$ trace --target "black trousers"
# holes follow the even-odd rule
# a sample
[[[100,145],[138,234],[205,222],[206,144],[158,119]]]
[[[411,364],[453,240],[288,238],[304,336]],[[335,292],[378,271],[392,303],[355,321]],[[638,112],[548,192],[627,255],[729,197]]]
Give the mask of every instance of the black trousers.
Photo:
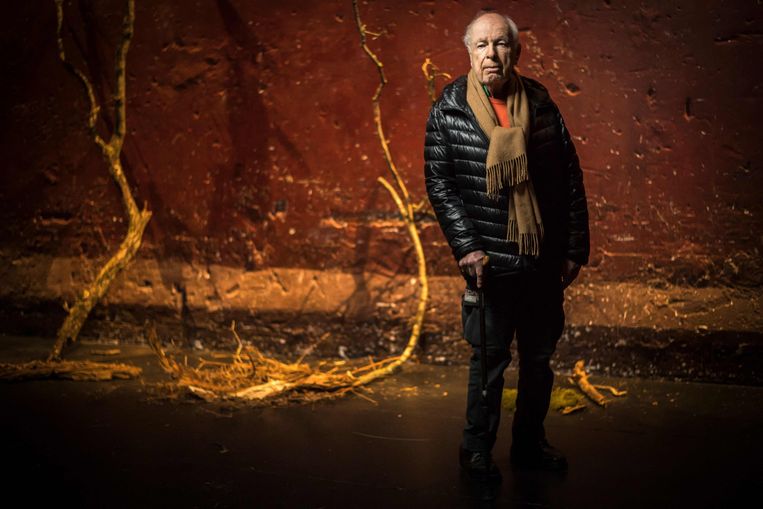
[[[516,332],[519,361],[518,393],[512,426],[513,446],[531,445],[545,437],[543,422],[548,410],[554,376],[549,362],[564,327],[563,292],[559,271],[538,270],[518,275],[491,277],[489,273],[484,280],[487,354],[487,407],[483,407],[481,392],[481,357],[478,306],[462,299],[462,319],[465,338],[474,349],[470,361],[465,428],[463,432],[463,448],[473,451],[490,451],[494,445],[501,415],[501,401],[504,384],[503,372],[511,361],[510,345]]]

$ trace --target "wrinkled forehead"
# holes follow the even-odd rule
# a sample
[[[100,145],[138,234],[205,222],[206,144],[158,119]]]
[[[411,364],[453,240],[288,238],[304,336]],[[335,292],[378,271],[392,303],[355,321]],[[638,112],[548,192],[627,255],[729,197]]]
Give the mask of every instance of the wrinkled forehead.
[[[473,42],[481,40],[494,40],[504,37],[511,40],[511,33],[509,25],[503,17],[499,15],[490,13],[482,16],[476,20],[472,26],[471,33],[471,38]]]

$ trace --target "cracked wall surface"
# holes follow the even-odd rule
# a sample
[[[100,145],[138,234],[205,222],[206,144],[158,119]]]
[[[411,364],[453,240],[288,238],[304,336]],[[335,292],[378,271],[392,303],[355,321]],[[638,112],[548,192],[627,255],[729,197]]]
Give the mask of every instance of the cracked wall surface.
[[[154,213],[141,256],[201,260],[249,268],[288,267],[383,270],[414,272],[415,261],[392,203],[374,180],[386,170],[373,128],[370,101],[377,77],[358,46],[350,2],[240,2],[217,0],[186,6],[178,1],[137,2],[135,36],[128,60],[128,135],[122,160],[139,202],[147,201]],[[761,109],[760,67],[752,65],[763,45],[761,7],[752,2],[613,2],[529,2],[510,5],[525,44],[519,70],[543,82],[557,101],[574,136],[585,173],[592,220],[593,252],[590,275],[608,281],[651,275],[684,284],[761,284],[761,149],[754,127]],[[53,34],[54,12],[47,1],[4,4],[3,35],[9,80],[3,84],[4,133],[0,142],[5,162],[0,193],[3,247],[25,251],[94,257],[112,251],[124,228],[118,195],[84,128],[84,102],[77,84],[56,60]],[[384,31],[371,43],[384,63],[391,84],[383,99],[384,120],[398,164],[415,197],[422,198],[423,126],[430,105],[419,67],[426,56],[454,77],[467,71],[468,59],[459,37],[479,3],[377,1],[362,5],[369,28]],[[82,1],[67,7],[70,53],[92,75],[102,105],[112,91],[111,60],[122,3]],[[440,229],[427,217],[421,225],[431,272],[456,275]]]
[[[139,257],[151,275],[112,290],[109,299],[217,309],[273,304],[301,312],[353,306],[353,313],[378,308],[379,298],[368,279],[406,280],[417,270],[415,257],[393,203],[375,179],[387,171],[374,129],[370,99],[379,78],[359,47],[350,1],[302,2],[210,0],[191,3],[164,0],[136,3],[135,36],[128,56],[126,141],[122,161],[138,203],[146,202],[153,213]],[[571,296],[579,296],[575,320],[614,326],[683,327],[680,316],[704,316],[684,326],[757,331],[761,282],[762,150],[756,124],[761,115],[761,70],[757,63],[763,44],[763,7],[749,1],[538,1],[508,4],[524,45],[519,71],[544,83],[560,107],[580,154],[591,211],[592,256]],[[3,80],[0,191],[0,257],[12,299],[57,299],[86,279],[86,272],[70,279],[69,263],[80,272],[115,250],[126,228],[118,193],[85,129],[85,102],[80,90],[55,57],[55,11],[49,1],[3,3],[0,29],[7,78]],[[368,42],[383,61],[389,82],[382,99],[383,120],[396,162],[416,201],[423,199],[423,133],[430,102],[420,67],[427,56],[444,72],[457,76],[468,71],[468,58],[460,39],[465,25],[482,2],[388,0],[361,3],[365,23],[380,36]],[[72,60],[89,73],[104,111],[98,125],[112,126],[106,106],[113,88],[112,62],[122,2],[79,0],[67,5],[66,46]],[[454,260],[434,219],[425,215],[419,225],[431,275],[459,282]],[[644,311],[641,293],[660,296]],[[272,292],[252,303],[257,290]],[[620,309],[605,305],[614,294]],[[332,273],[350,277],[331,283]],[[37,263],[30,273],[20,267]]]

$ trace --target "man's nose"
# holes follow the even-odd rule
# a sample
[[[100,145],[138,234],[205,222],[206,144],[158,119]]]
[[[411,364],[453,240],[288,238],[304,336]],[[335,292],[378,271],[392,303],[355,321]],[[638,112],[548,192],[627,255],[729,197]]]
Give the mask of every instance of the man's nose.
[[[488,44],[487,47],[487,57],[493,60],[497,53],[496,54],[495,48],[493,44]]]

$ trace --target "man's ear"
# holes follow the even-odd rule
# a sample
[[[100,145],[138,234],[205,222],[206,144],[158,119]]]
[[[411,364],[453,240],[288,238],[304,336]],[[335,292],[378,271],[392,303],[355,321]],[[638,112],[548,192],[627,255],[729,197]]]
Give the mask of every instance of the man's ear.
[[[521,53],[522,46],[521,43],[517,43],[516,51],[514,53],[512,57],[512,67],[516,66],[520,57]]]

